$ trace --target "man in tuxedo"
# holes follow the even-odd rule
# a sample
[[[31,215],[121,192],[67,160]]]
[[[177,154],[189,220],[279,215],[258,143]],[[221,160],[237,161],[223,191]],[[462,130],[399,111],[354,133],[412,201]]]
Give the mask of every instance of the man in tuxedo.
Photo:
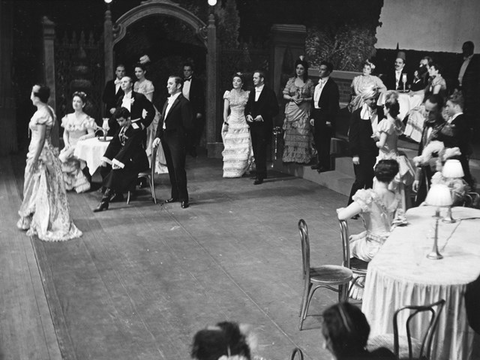
[[[376,104],[378,96],[376,89],[372,87],[371,89],[366,89],[362,94],[363,106],[353,112],[351,116],[349,130],[349,148],[354,168],[355,180],[352,186],[348,202],[348,205],[353,202],[352,198],[358,190],[372,188],[374,175],[374,168],[379,150],[376,145],[376,141],[372,136],[375,125],[382,119],[384,114],[382,108],[377,108]]]
[[[422,155],[424,149],[432,140],[437,140],[440,132],[445,122],[442,115],[443,105],[443,98],[437,94],[433,94],[425,102],[425,120],[421,140],[419,144],[418,155]],[[424,202],[426,198],[430,185],[432,177],[435,171],[429,164],[422,166],[416,168],[415,180],[412,185],[413,191],[417,192],[415,203],[415,206],[418,206]]]
[[[124,107],[118,109],[114,112],[113,117],[119,124],[119,128],[113,137],[102,159],[101,170],[105,192],[99,205],[93,211],[98,212],[108,210],[109,203],[115,198],[120,201],[123,197],[122,193],[129,190],[134,190],[139,172],[149,168],[149,162],[142,144],[143,132],[139,123],[132,123],[130,112]]]
[[[111,117],[116,109],[118,100],[124,93],[121,87],[121,80],[125,75],[125,66],[122,64],[118,64],[116,68],[115,74],[116,78],[107,82],[104,89],[102,99],[104,103],[105,107],[105,117]]]
[[[333,70],[333,66],[330,62],[322,61],[319,68],[319,81],[314,90],[312,112],[312,118],[310,122],[314,127],[314,139],[317,152],[317,163],[311,167],[319,172],[330,171],[330,142],[335,133],[336,118],[339,110],[339,90],[337,84],[330,76]]]
[[[461,90],[464,98],[464,114],[466,117],[470,127],[473,128],[473,139],[476,143],[480,142],[480,56],[474,54],[474,44],[470,41],[466,41],[462,47],[462,60],[458,68],[458,78],[457,89]]]
[[[189,207],[189,197],[187,189],[187,180],[185,168],[186,154],[186,145],[187,133],[193,129],[193,113],[191,103],[183,96],[182,91],[183,80],[177,76],[170,76],[167,81],[167,88],[169,96],[163,107],[153,146],[157,147],[161,141],[165,155],[172,189],[170,198],[163,202],[168,203],[180,201],[181,207],[185,209]]]
[[[471,138],[471,134],[467,119],[463,113],[464,99],[461,93],[456,90],[447,100],[445,108],[449,118],[439,135],[438,140],[443,142],[446,148],[451,148],[458,147],[461,153],[461,155],[457,157],[462,166],[464,174],[464,180],[471,186],[473,186],[473,182],[470,171],[468,158],[472,153],[472,148],[470,142]]]
[[[205,89],[202,82],[194,76],[194,70],[192,64],[186,64],[183,66],[184,82],[182,92],[185,98],[190,101],[193,110],[194,126],[193,131],[188,134],[187,147],[187,151],[191,156],[196,157],[197,155],[197,150],[196,148],[200,143],[205,124]]]
[[[256,166],[256,178],[253,185],[262,184],[267,175],[267,147],[272,135],[273,125],[273,118],[279,113],[279,108],[275,92],[271,89],[265,86],[265,72],[258,70],[253,73],[253,83],[256,89],[250,92],[248,100],[245,109],[246,119],[251,131],[252,143]]]
[[[402,89],[408,90],[409,81],[411,80],[408,76],[405,68],[406,60],[405,53],[401,51],[397,55],[394,66],[394,71],[391,71],[383,76],[382,80],[387,88],[387,90],[404,90]],[[407,78],[408,81],[404,82],[404,74]]]
[[[121,80],[121,87],[124,93],[123,95],[118,98],[116,105],[117,109],[123,107],[127,109],[131,113],[132,123],[137,123],[142,130],[144,130],[152,123],[155,115],[155,109],[152,103],[142,94],[133,91],[133,83],[130,77],[124,76]],[[113,117],[109,122],[110,129],[116,131],[118,130],[118,124]],[[147,111],[145,117],[143,117],[143,110]],[[146,132],[144,131],[144,140],[146,136]]]

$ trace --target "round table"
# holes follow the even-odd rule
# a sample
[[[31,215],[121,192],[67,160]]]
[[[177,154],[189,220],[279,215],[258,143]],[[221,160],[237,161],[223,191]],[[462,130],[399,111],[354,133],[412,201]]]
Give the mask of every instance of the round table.
[[[109,143],[108,141],[102,141],[98,138],[94,137],[86,140],[79,141],[76,145],[74,153],[74,156],[80,159],[85,161],[88,167],[90,175],[93,175],[97,169],[101,164],[101,159],[105,153]],[[103,140],[103,136],[101,139]]]
[[[432,359],[471,359],[474,340],[478,342],[478,338],[469,326],[466,313],[464,295],[467,284],[476,280],[480,273],[480,237],[478,231],[480,223],[480,210],[470,208],[456,207],[452,209],[453,217],[457,219],[457,223],[439,223],[438,241],[439,251],[444,257],[440,260],[430,260],[425,256],[432,251],[435,220],[433,216],[436,208],[426,206],[409,209],[406,214],[409,224],[395,229],[369,265],[366,280],[362,310],[365,314],[371,327],[371,336],[393,333],[393,315],[396,310],[407,305],[423,305],[432,303],[445,298],[446,304],[440,317],[436,334],[432,346]],[[416,324],[412,336],[418,335],[422,328],[422,324]],[[407,316],[399,316],[399,324],[404,324]],[[404,325],[400,334],[405,335]]]

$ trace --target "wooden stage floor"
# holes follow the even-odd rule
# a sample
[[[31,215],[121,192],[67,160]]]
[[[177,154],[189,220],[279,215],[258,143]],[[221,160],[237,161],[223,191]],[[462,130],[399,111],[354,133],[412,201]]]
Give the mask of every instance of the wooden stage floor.
[[[23,155],[0,158],[0,195],[1,293],[0,350],[4,359],[188,359],[192,337],[197,330],[220,321],[233,320],[251,325],[258,337],[257,355],[274,360],[288,359],[292,349],[297,346],[305,350],[309,359],[330,359],[324,348],[319,315],[328,306],[336,302],[337,294],[326,290],[318,290],[302,332],[298,330],[299,310],[302,292],[301,255],[297,223],[300,218],[306,219],[310,231],[313,265],[325,263],[339,264],[341,260],[339,229],[335,209],[346,204],[346,197],[308,181],[272,172],[263,185],[254,186],[251,178],[222,179],[222,161],[207,158],[187,159],[191,207],[184,210],[178,204],[154,205],[143,190],[130,204],[112,202],[111,210],[95,215],[92,211],[102,196],[95,191],[84,194],[69,193],[70,207],[75,223],[84,233],[82,238],[60,243],[47,243],[27,236],[15,227],[23,184]],[[169,198],[168,175],[161,175],[156,178],[158,199]],[[362,223],[351,221],[351,232],[359,230]]]

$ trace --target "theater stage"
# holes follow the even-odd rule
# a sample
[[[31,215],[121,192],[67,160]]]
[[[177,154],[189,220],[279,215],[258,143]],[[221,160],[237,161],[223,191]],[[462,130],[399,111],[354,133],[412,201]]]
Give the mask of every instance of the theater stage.
[[[179,203],[155,206],[148,198],[148,192],[142,190],[130,204],[112,203],[109,211],[95,214],[91,212],[102,196],[94,191],[84,194],[68,193],[74,223],[85,233],[82,238],[60,243],[46,243],[34,238],[29,238],[15,227],[23,183],[24,156],[16,155],[0,159],[0,245],[1,296],[0,347],[4,359],[188,359],[192,337],[197,330],[220,321],[233,320],[249,324],[258,336],[258,346],[254,354],[273,360],[288,359],[293,347],[302,347],[310,359],[330,359],[323,345],[319,313],[338,298],[334,292],[318,290],[302,332],[298,330],[299,311],[302,292],[301,255],[297,223],[300,218],[306,219],[310,229],[313,265],[325,263],[341,264],[341,246],[335,209],[346,204],[346,197],[309,181],[273,172],[262,186],[254,186],[251,178],[222,179],[222,161],[203,157],[187,159],[191,208],[182,210]],[[169,198],[168,175],[159,175],[156,180],[158,199]],[[360,230],[361,222],[350,221],[352,233]]]

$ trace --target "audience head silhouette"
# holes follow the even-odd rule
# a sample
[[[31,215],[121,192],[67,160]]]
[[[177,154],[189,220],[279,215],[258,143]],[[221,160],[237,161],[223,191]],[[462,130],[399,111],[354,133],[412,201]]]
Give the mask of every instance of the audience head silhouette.
[[[390,183],[395,177],[399,171],[399,165],[397,161],[393,159],[383,159],[385,160],[380,160],[377,164],[374,169],[374,174],[378,181],[386,183]]]
[[[365,316],[359,308],[347,302],[333,305],[324,311],[323,318],[322,333],[325,339],[325,346],[337,359],[341,359],[357,355],[365,351],[366,346],[370,331],[370,327]]]
[[[244,360],[251,360],[251,349],[254,345],[254,338],[252,334],[248,332],[248,327],[245,325],[240,325],[234,322],[220,322],[215,325],[199,331],[195,334],[192,345],[191,358],[198,360],[212,360],[227,359],[234,356]]]

